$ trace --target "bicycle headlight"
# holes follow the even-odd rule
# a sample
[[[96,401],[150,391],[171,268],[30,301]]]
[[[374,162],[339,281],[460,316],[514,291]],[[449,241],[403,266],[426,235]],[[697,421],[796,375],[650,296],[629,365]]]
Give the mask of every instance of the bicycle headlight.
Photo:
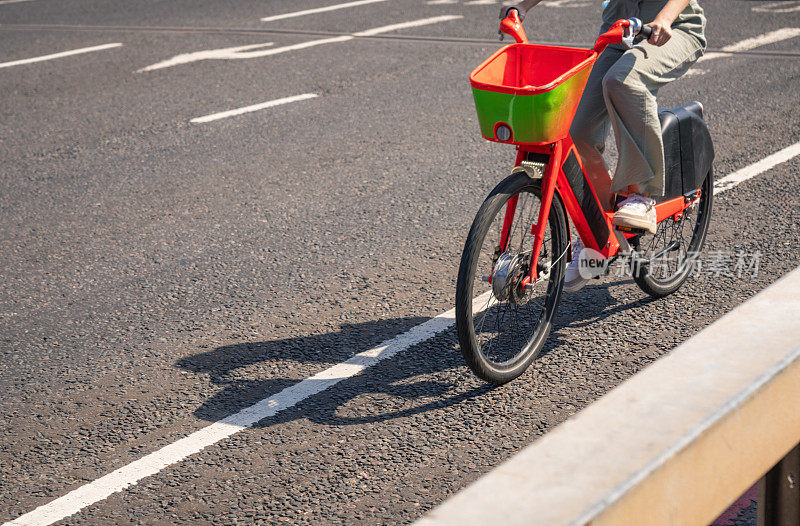
[[[500,125],[496,127],[495,134],[497,139],[502,142],[505,142],[510,140],[512,136],[512,132],[510,127],[504,124],[500,124]]]

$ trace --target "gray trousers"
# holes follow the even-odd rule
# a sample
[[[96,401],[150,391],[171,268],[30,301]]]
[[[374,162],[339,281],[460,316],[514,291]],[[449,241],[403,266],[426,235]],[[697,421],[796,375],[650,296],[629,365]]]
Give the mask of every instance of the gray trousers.
[[[664,194],[665,178],[664,157],[656,97],[659,88],[682,76],[703,53],[706,45],[704,36],[705,18],[696,0],[692,0],[672,26],[672,38],[660,48],[643,41],[631,50],[625,50],[619,46],[609,46],[594,65],[575,116],[570,133],[582,157],[587,173],[603,205],[610,208],[614,193],[623,192],[629,185],[638,185],[639,192],[659,196]],[[603,33],[618,18],[640,17],[646,23],[654,18],[667,0],[612,0],[604,15]],[[602,156],[610,122],[620,156],[612,178]]]

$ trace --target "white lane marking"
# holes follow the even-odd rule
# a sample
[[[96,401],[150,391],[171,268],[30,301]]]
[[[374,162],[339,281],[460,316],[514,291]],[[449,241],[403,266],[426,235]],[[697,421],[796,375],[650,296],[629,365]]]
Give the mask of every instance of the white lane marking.
[[[774,43],[800,36],[800,28],[784,28],[777,30],[744,40],[722,48],[717,52],[710,52],[699,58],[696,63],[697,64],[723,57],[731,57],[729,53],[747,51],[755,48]],[[685,74],[688,76],[699,76],[708,72],[702,69],[692,69]]]
[[[451,309],[374,348],[357,354],[345,361],[318,373],[224,419],[199,430],[98,479],[82,486],[3,525],[8,526],[46,526],[75,514],[81,510],[133,485],[143,478],[153,475],[199,451],[254,425],[260,421],[295,405],[309,397],[319,393],[345,379],[350,378],[381,361],[417,344],[425,341],[450,328],[455,323],[455,310]],[[474,298],[473,307],[476,313],[490,305],[491,291]]]
[[[272,41],[264,43],[200,51],[177,55],[165,61],[138,70],[138,72],[149,71],[203,60],[252,58],[252,50],[273,45]]]
[[[585,2],[573,0],[543,0],[539,5],[547,7],[570,8],[584,7],[592,4],[589,2]]]
[[[792,159],[800,154],[800,141],[775,153],[755,163],[734,172],[716,181],[714,187],[715,193],[719,193],[727,190],[776,166]]]
[[[12,4],[30,1],[33,1],[31,0],[0,0],[0,5]]]
[[[538,4],[539,6],[561,8],[570,8],[585,7],[592,4],[589,2],[578,0],[544,0]],[[464,5],[491,5],[499,3],[499,0],[471,0],[464,2]],[[426,3],[429,5],[456,4],[461,0],[430,0]]]
[[[444,22],[450,21],[463,18],[461,15],[444,15],[441,16],[406,22],[388,25],[353,33],[353,36],[358,37],[371,36],[392,31]]]
[[[720,52],[714,52],[708,53],[700,58],[697,62],[702,62],[726,56],[730,56],[726,52],[738,52],[750,50],[755,48],[774,43],[800,36],[800,28],[783,28],[754,37],[746,39],[731,45],[721,48]]]
[[[50,60],[69,56],[97,51],[115,48],[123,46],[123,43],[110,43],[107,44],[84,48],[61,52],[53,54],[8,62],[0,63],[0,68],[3,68],[20,65]]]
[[[352,7],[381,2],[385,2],[387,0],[360,0],[318,8],[288,13],[261,18],[261,22],[267,22],[314,14]]]
[[[142,68],[137,72],[145,72],[208,59],[244,59],[264,57],[308,48],[316,46],[353,40],[358,37],[374,35],[395,30],[444,22],[463,18],[459,15],[445,15],[375,28],[348,35],[315,40],[282,47],[256,51],[242,52],[247,46],[201,51],[179,55],[158,63]],[[250,48],[271,45],[270,43],[249,46]]]
[[[191,123],[204,123],[259,110],[285,104],[309,99],[318,97],[319,95],[312,93],[308,93],[265,102],[240,108],[212,114],[196,118],[190,120]]]
[[[773,2],[762,5],[763,6],[752,7],[752,11],[771,13],[784,13],[800,11],[800,2]]]
[[[197,431],[138,460],[81,487],[7,523],[2,526],[46,526],[76,513],[82,509],[134,484],[145,477],[153,475],[199,451],[284,410],[293,406],[305,399],[363,371],[379,362],[428,339],[450,328],[455,323],[455,310],[451,309],[370,350],[359,353],[347,360],[302,381],[233,415]],[[715,186],[721,192],[729,189],[736,185],[800,154],[800,143],[796,143],[764,159],[720,179]],[[473,299],[473,312],[478,313],[494,304],[490,290]]]

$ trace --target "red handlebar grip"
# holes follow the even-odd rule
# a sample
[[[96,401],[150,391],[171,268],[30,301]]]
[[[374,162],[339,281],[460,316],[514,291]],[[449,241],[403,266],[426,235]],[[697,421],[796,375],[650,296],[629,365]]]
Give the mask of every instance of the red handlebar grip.
[[[528,41],[523,28],[519,14],[519,10],[512,7],[507,10],[507,16],[500,22],[500,31],[511,36],[519,43],[527,43]]]

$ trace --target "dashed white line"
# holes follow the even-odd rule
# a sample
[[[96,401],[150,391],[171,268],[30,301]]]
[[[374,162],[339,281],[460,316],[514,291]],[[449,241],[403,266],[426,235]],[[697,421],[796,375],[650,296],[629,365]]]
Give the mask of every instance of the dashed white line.
[[[33,0],[0,0],[0,5],[4,5],[11,4],[26,2],[31,1]]]
[[[568,8],[572,8],[585,7],[591,5],[591,2],[586,2],[574,0],[544,0],[538,5],[546,7]]]
[[[331,367],[247,408],[218,422],[214,423],[96,480],[82,486],[3,525],[8,526],[48,526],[135,484],[143,478],[153,475],[201,450],[252,426],[261,421],[295,405],[309,397],[317,394],[343,380],[354,376],[383,360],[421,342],[425,341],[450,328],[455,323],[455,310],[451,309],[370,350],[359,353],[344,362]],[[800,155],[800,143],[797,143],[721,179],[715,185],[715,191],[720,192],[727,190],[780,164]],[[487,292],[473,299],[473,311],[477,313],[493,305],[491,292]]]
[[[792,159],[800,154],[800,141],[775,153],[755,163],[734,172],[716,181],[714,187],[714,192],[719,193],[723,192],[776,166]]]
[[[591,2],[579,0],[544,0],[537,5],[543,7],[568,8],[573,8],[590,6]],[[464,2],[464,5],[470,6],[483,5],[491,5],[500,3],[500,0],[470,0]],[[461,0],[429,0],[426,4],[431,5],[459,4]]]
[[[261,18],[261,22],[268,22],[314,14],[364,5],[383,2],[387,0],[360,0],[323,7],[288,13]]]
[[[698,63],[730,55],[724,52],[738,52],[750,50],[755,48],[793,38],[800,36],[800,28],[783,28],[754,37],[746,39],[731,45],[721,48],[720,52],[710,52],[698,59]]]
[[[191,123],[204,123],[264,109],[294,102],[315,98],[319,95],[312,93],[308,93],[269,101],[262,103],[208,115],[196,118],[190,120]]]
[[[264,43],[200,51],[177,55],[165,61],[138,70],[138,72],[149,71],[204,60],[212,60],[253,58],[253,50],[273,45],[272,41]]]
[[[356,38],[375,35],[396,30],[450,21],[463,18],[459,15],[445,15],[384,26],[346,35],[316,40],[275,48],[247,52],[231,51],[238,48],[226,48],[215,50],[209,50],[179,55],[158,63],[142,68],[139,72],[151,71],[202,60],[213,59],[241,59],[265,57],[327,44],[349,41]],[[259,44],[255,47],[270,44]]]
[[[730,53],[746,51],[751,50],[766,45],[775,43],[800,36],[800,28],[783,28],[777,30],[744,40],[722,48],[717,52],[710,52],[699,58],[696,63],[697,64],[724,57],[730,57]],[[706,73],[706,70],[700,69],[692,69],[687,72],[687,76],[698,76]]]
[[[773,2],[765,4],[761,6],[752,7],[752,11],[770,13],[784,13],[800,11],[800,2]]]
[[[354,37],[360,37],[371,36],[398,30],[445,22],[463,18],[461,15],[444,15],[418,20],[405,22],[383,26],[358,32],[353,34]]]
[[[115,48],[123,46],[123,43],[110,43],[107,44],[71,50],[48,55],[0,63],[0,68],[4,68],[8,67],[39,62],[75,55],[92,52]]]

